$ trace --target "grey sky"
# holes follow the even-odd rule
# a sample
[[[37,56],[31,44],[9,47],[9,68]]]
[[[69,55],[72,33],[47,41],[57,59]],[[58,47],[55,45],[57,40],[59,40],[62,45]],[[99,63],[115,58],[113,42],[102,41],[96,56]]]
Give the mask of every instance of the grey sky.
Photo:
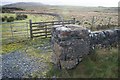
[[[118,5],[119,0],[3,0],[2,3],[4,4],[18,2],[39,2],[52,5],[67,5],[80,6],[99,6],[112,7],[117,7]]]

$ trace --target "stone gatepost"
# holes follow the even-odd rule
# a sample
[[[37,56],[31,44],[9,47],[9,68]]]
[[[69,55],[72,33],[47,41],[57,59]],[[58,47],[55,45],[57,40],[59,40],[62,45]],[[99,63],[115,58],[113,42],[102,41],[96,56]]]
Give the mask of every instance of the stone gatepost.
[[[51,42],[52,40],[52,45],[54,53],[52,58],[54,63],[58,65],[61,68],[71,69],[75,67],[82,59],[82,56],[88,54],[89,54],[90,43],[89,36],[90,33],[89,30],[78,25],[67,25],[61,26],[63,25],[57,25],[59,26],[54,26],[52,29],[52,36],[51,40],[52,38]]]

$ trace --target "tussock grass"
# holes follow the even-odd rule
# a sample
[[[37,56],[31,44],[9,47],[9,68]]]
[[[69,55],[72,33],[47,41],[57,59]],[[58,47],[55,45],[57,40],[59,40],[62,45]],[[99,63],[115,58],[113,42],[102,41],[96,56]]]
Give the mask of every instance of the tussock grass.
[[[2,54],[6,54],[11,52],[17,50],[25,51],[30,57],[42,58],[45,62],[49,63],[49,66],[51,70],[47,73],[42,73],[46,75],[46,77],[52,77],[54,76],[59,77],[63,77],[80,78],[114,78],[118,77],[118,50],[117,48],[113,48],[109,50],[105,49],[96,49],[94,54],[90,54],[89,56],[85,56],[83,60],[75,69],[69,70],[58,70],[54,65],[50,63],[51,61],[50,57],[51,59],[52,52],[44,53],[41,50],[37,49],[39,46],[43,46],[44,44],[49,43],[49,39],[36,39],[32,40],[29,40],[22,42],[7,44],[3,44],[2,47]],[[71,17],[77,17],[78,20],[83,20],[82,23],[85,21],[92,21],[91,20],[91,16],[90,12],[88,16],[85,16],[89,19],[87,20],[85,19],[84,21],[83,17],[87,14],[83,13],[79,14],[73,11],[68,14],[69,13],[60,13],[63,14],[65,19],[67,19]],[[20,21],[22,22],[27,21],[28,23],[29,19],[32,19],[33,22],[48,21],[55,18],[47,17],[49,16],[32,15],[28,15],[28,19]],[[6,14],[2,14],[2,16],[11,16],[15,17],[16,16],[15,14],[11,14],[5,13]],[[4,26],[8,26],[7,27],[10,25],[3,25],[2,30],[7,31],[8,31],[8,28],[4,28]],[[34,75],[32,76],[36,77],[40,74],[38,73],[33,73]],[[116,20],[117,18],[113,16],[114,18],[111,20]],[[6,33],[6,32],[2,34],[8,35],[10,33]],[[98,15],[98,14],[101,15],[99,13],[95,14]],[[18,21],[20,20],[16,21],[14,22],[20,22]],[[107,16],[108,14],[104,15]],[[102,19],[104,17],[103,15]],[[21,25],[20,23],[19,27]],[[65,15],[67,14],[68,16]],[[94,15],[93,13],[92,15]],[[97,18],[99,19],[99,17]],[[99,24],[99,20],[98,21]],[[14,26],[16,26],[15,24]],[[74,14],[76,15],[73,15]],[[78,15],[78,18],[77,16]],[[84,16],[81,16],[82,15]],[[19,29],[18,30],[19,32]]]
[[[45,52],[43,52],[39,49],[38,48],[39,46],[43,46],[45,44],[49,43],[49,39],[42,39],[36,38],[36,39],[25,41],[17,43],[15,43],[4,45],[2,47],[2,52],[3,50],[2,54],[6,54],[13,51],[18,50],[25,51],[27,55],[33,58],[40,58],[41,60],[38,60],[38,62],[42,60],[42,61],[48,64],[50,68],[49,68],[48,72],[42,73],[46,76],[44,77],[63,77],[67,78],[65,77],[72,78],[117,78],[118,76],[118,50],[117,48],[107,49],[102,49],[96,48],[94,53],[86,56],[84,57],[82,62],[75,68],[71,70],[60,70],[51,63],[51,57],[52,53],[51,51],[49,52],[43,53]],[[37,73],[33,73],[35,78],[36,77],[38,76],[36,75],[41,75],[38,72]]]
[[[118,76],[118,49],[114,48],[113,48],[109,50],[105,49],[96,49],[94,54],[90,54],[89,56],[85,56],[82,62],[74,69],[70,70],[66,70],[60,71],[53,68],[49,71],[49,77],[55,76],[58,77],[63,77],[67,78],[65,77],[74,78],[117,78]]]
[[[11,52],[14,51],[21,49],[24,45],[20,43],[11,43],[13,44],[2,45],[2,53],[0,54],[6,54]]]

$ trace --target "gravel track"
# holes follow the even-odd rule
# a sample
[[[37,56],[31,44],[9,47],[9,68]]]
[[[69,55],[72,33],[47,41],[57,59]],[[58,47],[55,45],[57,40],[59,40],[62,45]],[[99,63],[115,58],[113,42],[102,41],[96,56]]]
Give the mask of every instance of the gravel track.
[[[42,74],[42,72],[46,71],[48,70],[48,66],[47,63],[40,61],[39,62],[36,60],[40,60],[40,57],[39,59],[37,58],[33,58],[32,56],[32,58],[27,55],[27,54],[20,51],[17,51],[3,55],[2,56],[2,78],[23,78],[30,77],[34,74],[31,73],[37,72],[36,71]],[[40,75],[38,76],[42,77],[44,76]]]

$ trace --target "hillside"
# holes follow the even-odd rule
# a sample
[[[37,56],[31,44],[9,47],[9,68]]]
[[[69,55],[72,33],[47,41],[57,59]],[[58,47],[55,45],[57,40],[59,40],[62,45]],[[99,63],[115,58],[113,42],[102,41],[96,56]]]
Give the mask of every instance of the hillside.
[[[44,4],[37,2],[18,2],[16,3],[9,4],[2,6],[5,7],[15,7],[20,8],[33,7],[34,6],[35,7],[46,6],[46,4]]]
[[[84,12],[118,12],[118,8],[116,7],[102,7],[100,6],[96,7],[92,7],[78,6],[59,6],[61,5],[57,6],[59,5],[52,6],[50,5],[37,2],[18,2],[16,3],[9,4],[2,6],[5,7],[12,7],[21,8],[27,10],[34,10],[39,11],[54,12],[59,12],[57,13],[67,11],[71,11],[75,12],[74,11],[82,12],[86,11]]]

